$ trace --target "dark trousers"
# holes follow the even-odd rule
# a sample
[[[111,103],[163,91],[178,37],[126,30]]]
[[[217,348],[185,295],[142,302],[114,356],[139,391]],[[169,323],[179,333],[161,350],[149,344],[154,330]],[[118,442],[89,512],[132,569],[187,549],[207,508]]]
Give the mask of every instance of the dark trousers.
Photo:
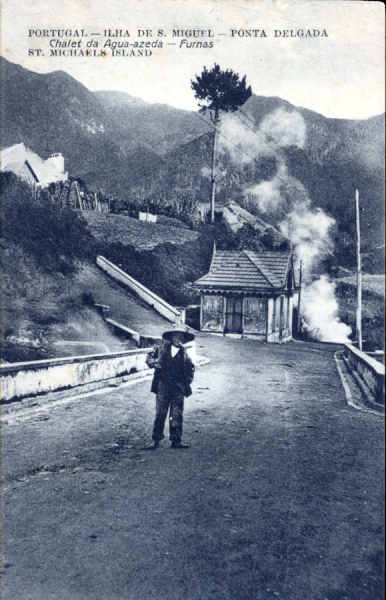
[[[184,395],[180,390],[165,385],[164,382],[159,382],[156,398],[156,414],[154,423],[152,439],[158,443],[164,436],[164,428],[166,417],[169,410],[169,437],[172,442],[180,442],[182,437],[183,425]]]

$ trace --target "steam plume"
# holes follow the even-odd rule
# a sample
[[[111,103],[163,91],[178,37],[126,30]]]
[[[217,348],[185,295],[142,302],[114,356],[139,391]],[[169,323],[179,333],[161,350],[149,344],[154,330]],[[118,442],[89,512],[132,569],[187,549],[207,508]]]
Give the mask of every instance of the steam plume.
[[[307,329],[313,337],[321,341],[331,341],[339,343],[346,343],[351,332],[351,328],[338,318],[338,304],[335,295],[335,285],[326,275],[322,275],[319,279],[314,281],[304,288],[302,308],[305,319]]]
[[[297,260],[302,260],[305,286],[302,305],[306,328],[317,339],[324,341],[346,342],[352,330],[338,319],[338,305],[335,295],[335,285],[325,274],[315,281],[313,274],[324,258],[333,252],[334,245],[332,236],[335,220],[321,209],[313,207],[307,191],[301,182],[288,174],[283,148],[290,146],[304,148],[306,140],[306,124],[300,112],[278,109],[266,116],[256,131],[235,115],[229,114],[222,119],[220,141],[223,151],[227,150],[234,162],[245,164],[263,156],[275,158],[277,167],[275,175],[270,179],[244,189],[244,196],[254,200],[255,205],[260,211],[276,218],[281,232],[292,242]]]
[[[232,113],[226,113],[222,118],[220,124],[219,146],[220,150],[228,152],[233,162],[237,164],[246,164],[262,156],[271,156],[275,153],[271,147],[265,134],[259,130],[255,131],[246,125],[240,120],[239,116]]]

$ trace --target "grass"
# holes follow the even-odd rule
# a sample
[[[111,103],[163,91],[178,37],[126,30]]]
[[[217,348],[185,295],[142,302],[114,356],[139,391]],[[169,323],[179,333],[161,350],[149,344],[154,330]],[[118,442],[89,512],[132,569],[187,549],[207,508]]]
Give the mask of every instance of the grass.
[[[370,292],[383,297],[385,296],[385,274],[366,274],[366,273],[362,275],[362,288],[364,292]],[[357,283],[356,275],[351,275],[346,277],[340,278],[336,281],[339,283],[341,282],[348,285],[356,287]]]
[[[384,275],[378,275],[364,274],[363,279],[362,302],[362,329],[364,350],[369,351],[384,349]],[[339,303],[339,315],[342,320],[351,326],[355,337],[357,300],[356,295],[356,275],[350,275],[336,280],[336,293]]]
[[[91,294],[97,302],[112,305],[112,316],[135,329],[150,335],[157,334],[165,327],[163,320],[128,297],[126,291],[104,280],[104,275],[93,265],[97,253],[103,254],[173,304],[185,303],[187,294],[190,299],[190,290],[184,290],[185,282],[200,277],[206,266],[205,242],[200,234],[185,228],[161,224],[147,224],[122,215],[101,215],[93,213],[83,213],[95,242],[91,236],[90,260],[73,260],[81,269],[65,273],[60,272],[56,260],[42,268],[39,262],[39,258],[21,246],[19,239],[9,240],[3,249],[2,358],[6,361],[28,360],[82,353],[82,347],[57,346],[55,341],[72,340],[102,342],[112,347],[119,342],[108,330],[101,318],[85,307],[83,296]]]
[[[83,213],[92,234],[100,243],[111,244],[118,243],[124,245],[130,245],[140,250],[150,250],[161,244],[167,243],[176,244],[181,244],[194,241],[198,238],[198,233],[185,228],[155,223],[149,223],[143,222],[128,216],[112,214],[102,215],[90,211]]]

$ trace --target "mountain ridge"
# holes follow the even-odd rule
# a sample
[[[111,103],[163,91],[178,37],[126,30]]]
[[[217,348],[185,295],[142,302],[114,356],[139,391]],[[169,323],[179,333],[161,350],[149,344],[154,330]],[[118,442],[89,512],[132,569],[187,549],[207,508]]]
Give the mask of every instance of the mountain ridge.
[[[22,142],[43,158],[54,152],[63,152],[67,169],[72,176],[81,178],[92,188],[99,187],[123,199],[145,198],[159,194],[172,201],[182,195],[191,198],[192,202],[207,201],[210,196],[210,181],[203,171],[210,168],[213,138],[212,126],[203,115],[160,104],[151,104],[123,92],[105,91],[93,92],[66,72],[35,73],[2,58],[2,146]],[[363,201],[363,227],[365,244],[379,244],[383,238],[383,132],[384,114],[358,120],[329,118],[307,108],[295,106],[277,96],[267,97],[253,95],[242,108],[253,124],[251,129],[258,129],[264,118],[280,109],[300,114],[307,128],[304,148],[285,147],[283,151],[290,175],[298,179],[310,195],[313,205],[320,207],[338,221],[337,241],[348,235],[349,241],[346,250],[350,252],[355,233],[355,218],[352,201],[356,187],[360,188]],[[218,190],[219,199],[224,195],[237,203],[245,186],[274,177],[274,165],[256,160],[247,170],[243,165],[227,165],[229,172],[227,187]]]

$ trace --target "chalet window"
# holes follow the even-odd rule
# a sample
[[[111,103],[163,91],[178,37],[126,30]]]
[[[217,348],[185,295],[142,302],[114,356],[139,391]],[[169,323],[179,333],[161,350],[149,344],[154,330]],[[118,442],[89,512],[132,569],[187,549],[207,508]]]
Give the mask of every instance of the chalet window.
[[[219,295],[204,294],[202,297],[202,329],[213,331],[223,331],[224,305],[224,298]]]
[[[267,301],[265,298],[249,297],[244,297],[243,314],[243,331],[246,333],[255,333],[264,334],[266,333],[267,319]]]

